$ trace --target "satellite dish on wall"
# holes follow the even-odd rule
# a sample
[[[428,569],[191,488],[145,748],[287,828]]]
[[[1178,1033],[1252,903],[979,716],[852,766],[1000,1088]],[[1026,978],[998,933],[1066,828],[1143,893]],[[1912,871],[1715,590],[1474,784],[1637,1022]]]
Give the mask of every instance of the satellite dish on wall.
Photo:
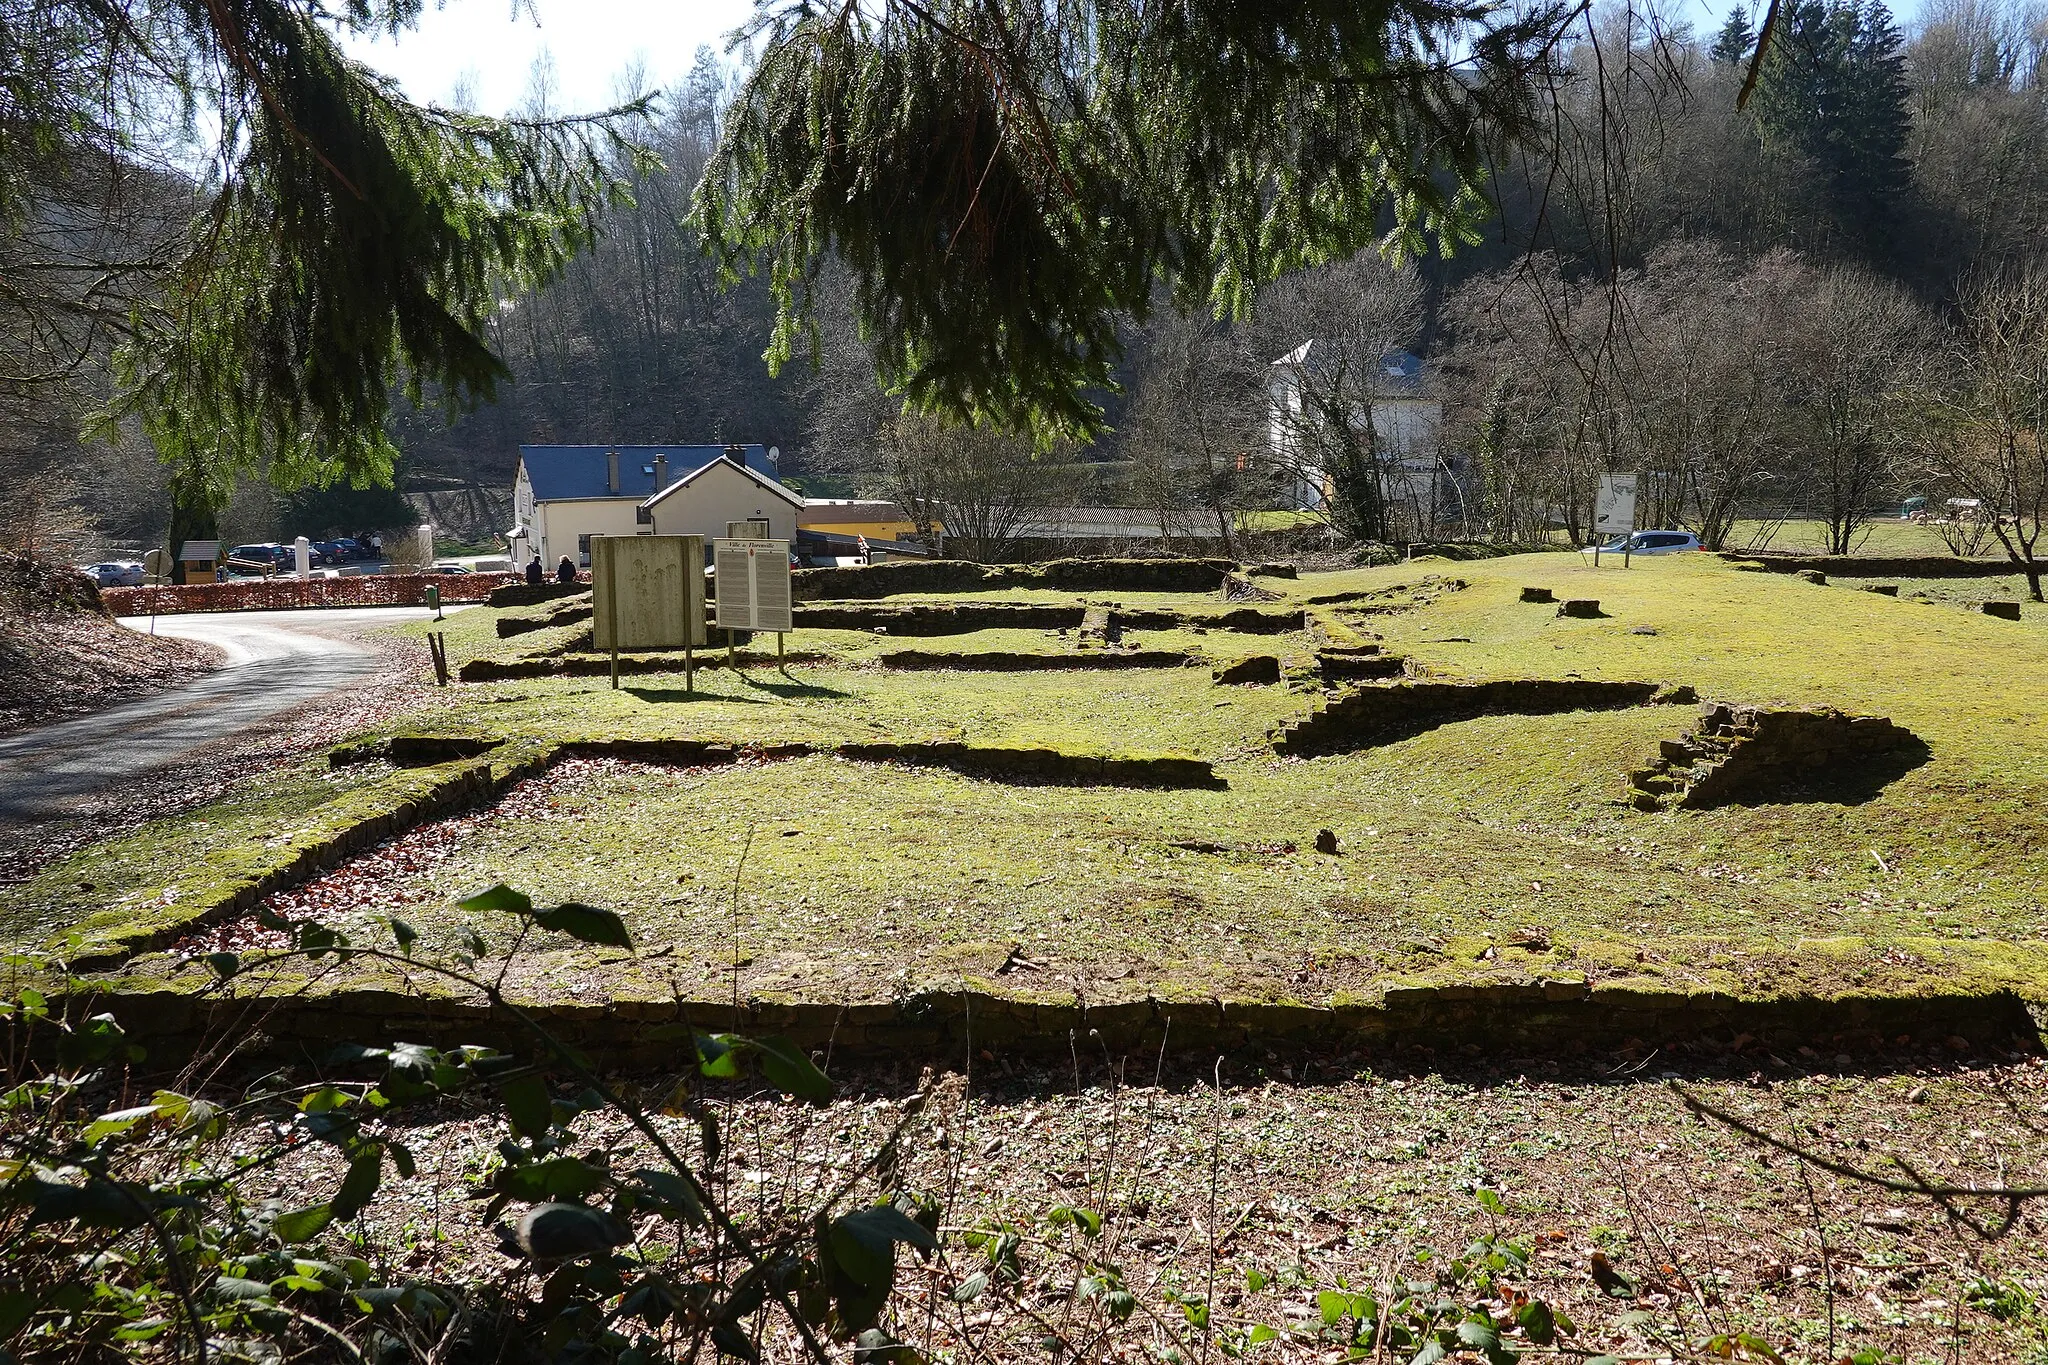
[[[767,455],[768,461],[773,465],[779,465],[779,460],[780,454],[779,447],[772,446],[768,448]]]

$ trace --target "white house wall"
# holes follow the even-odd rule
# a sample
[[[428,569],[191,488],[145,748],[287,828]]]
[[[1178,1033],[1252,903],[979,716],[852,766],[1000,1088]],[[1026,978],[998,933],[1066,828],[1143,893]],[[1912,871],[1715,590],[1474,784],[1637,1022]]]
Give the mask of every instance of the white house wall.
[[[794,542],[797,531],[799,509],[735,468],[714,466],[652,506],[653,533],[663,535],[702,535],[708,539],[725,536],[728,521],[765,520],[770,524],[771,538]]]
[[[631,498],[550,501],[537,504],[534,515],[533,529],[544,565],[551,572],[565,554],[580,567],[587,568],[590,562],[588,552],[581,548],[581,537],[596,535],[630,535],[646,533],[648,529],[638,523],[636,515],[639,500]]]

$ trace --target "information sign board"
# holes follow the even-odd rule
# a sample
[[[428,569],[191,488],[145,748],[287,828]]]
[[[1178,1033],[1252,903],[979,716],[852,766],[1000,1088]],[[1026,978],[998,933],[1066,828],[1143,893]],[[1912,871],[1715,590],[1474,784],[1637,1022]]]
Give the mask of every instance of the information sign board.
[[[1638,476],[1633,474],[1607,474],[1600,477],[1593,528],[1596,537],[1628,534],[1634,530],[1635,510]]]
[[[706,644],[703,573],[703,536],[592,536],[593,644],[598,651],[693,648]]]
[[[714,540],[715,585],[718,626],[723,630],[788,632],[793,628],[792,590],[788,543],[780,540],[719,538]]]

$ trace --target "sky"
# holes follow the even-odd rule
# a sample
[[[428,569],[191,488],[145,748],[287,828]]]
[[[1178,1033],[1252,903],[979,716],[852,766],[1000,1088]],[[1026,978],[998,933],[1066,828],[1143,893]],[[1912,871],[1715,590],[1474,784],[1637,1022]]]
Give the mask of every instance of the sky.
[[[620,75],[635,62],[643,63],[650,88],[678,85],[702,44],[723,52],[727,35],[754,13],[753,0],[523,0],[519,17],[513,18],[513,0],[442,0],[439,9],[430,4],[417,27],[395,40],[345,39],[357,58],[399,80],[413,100],[452,103],[459,85],[467,85],[470,108],[499,116],[519,105],[528,90],[535,60],[546,53],[554,69],[553,109],[564,113],[604,108],[618,101]],[[1705,32],[1717,27],[1735,0],[1664,0],[1656,6],[1669,15],[1684,16]],[[1919,0],[1890,0],[1896,18],[1907,24],[1920,7]]]
[[[417,27],[395,40],[347,38],[344,43],[357,59],[399,80],[411,99],[436,103],[451,103],[460,82],[470,86],[470,105],[478,112],[501,116],[520,104],[528,89],[535,60],[546,52],[554,67],[555,108],[563,112],[595,110],[616,102],[619,75],[636,60],[644,63],[650,87],[678,85],[702,44],[723,52],[726,35],[753,15],[753,0],[526,0],[514,19],[511,0],[445,0],[439,9],[430,2]]]

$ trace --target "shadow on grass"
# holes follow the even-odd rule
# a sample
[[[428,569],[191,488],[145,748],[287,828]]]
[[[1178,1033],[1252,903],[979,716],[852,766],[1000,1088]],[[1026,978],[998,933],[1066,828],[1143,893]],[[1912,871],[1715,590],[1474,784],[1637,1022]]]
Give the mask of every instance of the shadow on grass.
[[[1927,744],[1915,735],[1892,751],[1851,764],[1841,765],[1827,772],[1756,783],[1724,799],[1697,807],[1701,809],[1730,806],[1753,807],[1778,804],[1832,804],[1855,807],[1876,799],[1893,782],[1928,762],[1932,755]]]
[[[845,690],[789,678],[781,681],[763,681],[749,675],[742,674],[739,679],[748,687],[767,692],[781,698],[843,698],[852,695]]]
[[[679,687],[662,688],[627,686],[620,689],[642,701],[659,704],[706,702],[725,702],[745,704],[767,704],[761,699],[733,693],[707,691],[702,688],[692,691]]]

